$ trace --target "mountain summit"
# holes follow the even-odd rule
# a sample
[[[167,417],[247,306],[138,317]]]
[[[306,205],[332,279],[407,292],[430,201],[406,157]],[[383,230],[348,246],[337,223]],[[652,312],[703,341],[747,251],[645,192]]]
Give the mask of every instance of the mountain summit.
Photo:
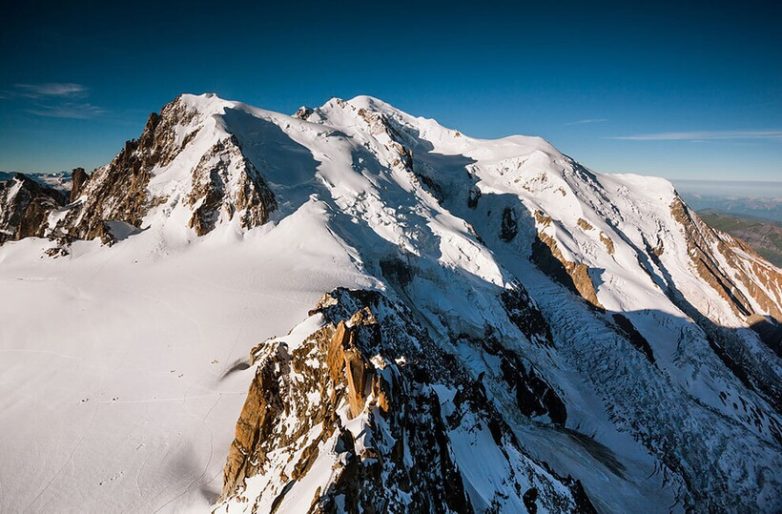
[[[215,512],[772,512],[782,510],[782,272],[737,240],[704,224],[666,180],[634,175],[602,175],[590,171],[540,138],[515,136],[492,140],[474,139],[431,120],[409,115],[373,97],[333,100],[288,116],[207,95],[182,95],[150,117],[139,139],[128,142],[110,164],[74,178],[71,195],[19,175],[0,184],[0,282],[18,302],[8,307],[0,338],[20,372],[16,379],[0,382],[9,413],[0,423],[3,433],[24,434],[0,443],[0,481],[21,496],[0,498],[0,510],[42,509],[58,500],[56,490],[81,490],[72,507],[149,511],[210,505]],[[19,383],[58,401],[51,414],[71,420],[62,441],[47,444],[45,431],[28,412],[50,404],[17,393]],[[11,463],[25,463],[30,440],[55,463],[13,475]],[[34,374],[22,376],[31,353],[41,356]],[[78,360],[79,378],[58,370]],[[43,327],[34,320],[42,307],[51,313]],[[31,478],[49,474],[48,484]]]

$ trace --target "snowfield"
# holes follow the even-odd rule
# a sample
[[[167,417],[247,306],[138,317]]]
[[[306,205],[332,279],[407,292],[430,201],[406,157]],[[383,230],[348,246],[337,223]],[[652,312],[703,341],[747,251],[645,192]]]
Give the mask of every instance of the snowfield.
[[[778,317],[782,311],[782,273],[729,238],[676,214],[678,195],[666,180],[632,175],[600,175],[587,170],[540,138],[515,136],[494,140],[474,139],[369,97],[330,101],[319,108],[288,116],[207,95],[184,95],[175,102],[189,115],[174,120],[167,145],[172,157],[155,164],[145,190],[149,202],[138,227],[112,217],[113,245],[77,239],[61,257],[45,254],[61,242],[35,237],[4,243],[0,253],[0,512],[233,512],[268,511],[283,486],[278,472],[288,465],[285,454],[270,458],[277,472],[247,477],[243,494],[220,499],[224,464],[255,368],[250,352],[258,343],[285,343],[292,354],[324,323],[308,313],[324,294],[339,287],[380,291],[391,301],[406,306],[437,347],[454,358],[465,375],[482,384],[487,398],[523,451],[517,454],[498,444],[478,413],[467,413],[448,434],[451,451],[472,506],[481,513],[495,502],[501,512],[519,512],[525,505],[505,482],[508,475],[528,473],[527,486],[551,480],[553,495],[571,495],[566,476],[579,481],[597,512],[772,512],[782,510],[782,359],[748,327],[750,314]],[[567,409],[566,420],[522,412],[500,369],[503,353],[491,354],[480,343],[490,336],[543,379]],[[279,512],[306,512],[316,495],[334,482],[337,436],[324,441],[308,473],[287,491]],[[541,344],[512,320],[502,295],[522,284],[551,335],[552,345]],[[243,226],[241,204],[257,172],[277,202],[265,224]],[[194,212],[213,205],[210,195],[191,202],[199,168],[215,170],[203,183],[220,190],[220,202],[202,218],[215,227],[200,237],[192,227]],[[438,398],[444,419],[453,414],[456,389],[444,379],[425,390]],[[338,416],[359,442],[370,413],[352,419],[343,404]],[[68,205],[49,214],[49,227],[61,226],[75,207]],[[91,178],[79,204],[95,195]],[[307,401],[315,407],[324,399],[312,393]],[[234,144],[214,153],[217,142]],[[705,258],[709,273],[697,267]]]
[[[2,298],[0,398],[1,512],[205,512],[219,493],[226,452],[233,436],[233,424],[246,394],[249,370],[227,373],[239,362],[247,362],[249,349],[266,338],[287,333],[325,291],[344,284],[365,288],[370,283],[357,273],[334,238],[302,216],[292,216],[273,231],[261,229],[228,243],[216,239],[232,235],[220,233],[179,249],[161,248],[129,240],[106,249],[93,242],[76,243],[71,258],[41,259],[42,240],[29,239],[4,247],[0,268]],[[314,220],[324,215],[314,207],[308,212]]]

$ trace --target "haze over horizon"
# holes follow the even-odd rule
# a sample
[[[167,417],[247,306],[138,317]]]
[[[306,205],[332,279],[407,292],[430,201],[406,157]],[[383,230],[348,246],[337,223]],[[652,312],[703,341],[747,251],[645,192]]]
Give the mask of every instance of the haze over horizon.
[[[393,8],[355,4],[332,8],[309,4],[265,6],[221,5],[218,11],[204,3],[137,4],[132,10],[90,1],[77,8],[40,2],[7,6],[7,21],[0,39],[3,73],[0,83],[0,171],[51,172],[82,166],[89,170],[110,161],[125,141],[139,136],[148,115],[182,92],[209,92],[275,111],[291,113],[301,105],[319,106],[331,97],[376,96],[414,115],[429,117],[472,136],[492,138],[513,134],[540,135],[576,160],[597,171],[649,174],[674,179],[775,181],[782,176],[782,39],[778,29],[782,8],[766,3],[659,4],[640,8],[619,3],[581,4],[567,1],[556,9],[540,6],[430,4],[424,7],[401,3]]]

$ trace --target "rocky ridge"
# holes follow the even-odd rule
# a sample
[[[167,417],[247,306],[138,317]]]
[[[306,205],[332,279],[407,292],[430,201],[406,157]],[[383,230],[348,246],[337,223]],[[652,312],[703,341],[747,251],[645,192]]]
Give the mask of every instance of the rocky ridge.
[[[365,289],[336,288],[288,335],[263,342],[252,350],[250,386],[227,457],[217,512],[541,512],[714,511],[773,512],[782,508],[782,369],[777,330],[782,314],[782,272],[733,238],[709,228],[683,203],[669,182],[643,176],[594,174],[541,139],[516,136],[491,141],[471,138],[426,119],[413,117],[371,97],[337,100],[287,116],[208,96],[182,95],[149,120],[139,140],[128,143],[112,163],[75,182],[69,205],[27,185],[27,201],[0,189],[16,210],[1,210],[5,233],[48,238],[42,245],[61,249],[82,238],[133,248],[197,253],[221,242],[251,240],[285,254],[288,266],[269,273],[291,273],[300,260],[319,256],[302,235],[322,231],[330,236],[317,244],[338,247]],[[334,274],[333,260],[324,258],[317,273]]]
[[[31,237],[43,237],[48,229],[47,218],[51,211],[65,204],[66,198],[60,191],[38,182],[19,172],[11,176],[10,180],[0,181],[0,234],[0,243]]]
[[[417,512],[548,511],[595,512],[579,483],[571,478],[563,478],[529,456],[489,400],[480,381],[474,381],[460,363],[442,352],[404,307],[391,304],[378,292],[337,290],[325,296],[309,316],[320,327],[298,344],[289,344],[281,340],[259,345],[251,354],[257,370],[237,425],[224,474],[223,504],[215,512]],[[491,490],[464,483],[473,458],[485,458],[482,479],[493,483]],[[298,484],[317,466],[319,486],[314,497],[301,501]],[[528,389],[522,407],[545,402],[546,390],[538,396]],[[523,375],[503,358],[510,380],[527,384]],[[323,468],[322,460],[329,462],[330,468]]]
[[[66,200],[39,206],[38,217],[26,216],[36,227],[25,232],[26,236],[34,235],[57,241],[62,250],[72,241],[98,239],[104,244],[113,244],[119,236],[146,228],[151,221],[144,222],[151,210],[158,209],[168,218],[174,210],[185,208],[190,211],[188,225],[200,236],[212,230],[218,221],[227,221],[236,216],[244,230],[265,223],[276,206],[273,195],[256,169],[243,155],[236,138],[228,134],[205,149],[197,148],[195,152],[203,152],[198,162],[183,164],[191,169],[191,184],[183,185],[189,192],[183,200],[179,192],[157,191],[149,186],[157,176],[165,174],[169,167],[183,165],[175,162],[197,138],[204,126],[211,130],[214,119],[190,105],[180,97],[149,116],[140,138],[128,141],[111,163],[88,174],[81,168],[73,170],[70,194]],[[9,220],[0,225],[7,232]]]

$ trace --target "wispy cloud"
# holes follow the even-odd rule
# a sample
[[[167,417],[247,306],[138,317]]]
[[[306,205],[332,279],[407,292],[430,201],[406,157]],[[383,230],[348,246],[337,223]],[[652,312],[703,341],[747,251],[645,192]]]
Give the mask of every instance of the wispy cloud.
[[[636,141],[679,141],[702,142],[714,140],[756,140],[761,139],[766,140],[770,139],[774,140],[777,139],[782,140],[782,130],[741,130],[739,131],[701,131],[679,132],[669,132],[642,134],[609,137],[609,139]]]
[[[82,119],[88,119],[93,118],[105,113],[104,109],[89,103],[73,102],[67,102],[57,105],[40,105],[27,110],[28,113],[38,116],[57,118]]]
[[[593,118],[591,119],[583,119],[570,122],[563,124],[566,126],[582,125],[589,124],[602,123],[608,121],[607,119],[603,118]]]
[[[55,82],[47,83],[17,83],[7,90],[0,91],[0,100],[14,101],[18,103],[22,111],[32,115],[51,118],[88,119],[100,116],[106,112],[103,108],[88,102],[89,90],[86,86],[77,83]]]
[[[78,97],[87,95],[87,88],[81,84],[71,83],[39,83],[37,84],[15,84],[14,89],[19,96],[30,98],[53,97]]]

